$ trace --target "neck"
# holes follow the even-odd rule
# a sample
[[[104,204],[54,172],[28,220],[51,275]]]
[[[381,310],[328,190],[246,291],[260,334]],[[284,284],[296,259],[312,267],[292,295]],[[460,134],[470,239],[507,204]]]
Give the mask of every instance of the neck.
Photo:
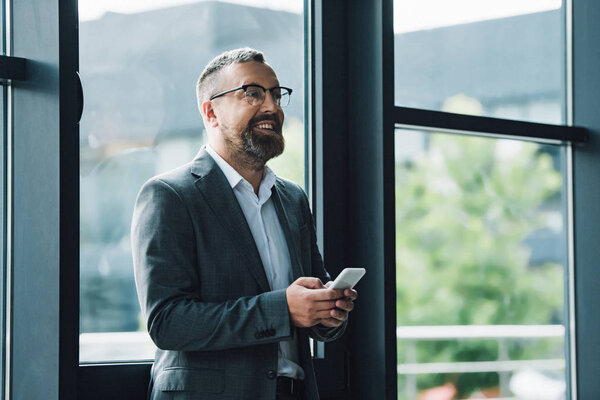
[[[233,168],[247,181],[252,185],[254,192],[258,195],[259,188],[263,177],[264,171],[265,163],[254,158],[243,152],[237,152],[223,146],[219,146],[214,143],[210,143],[210,146]]]

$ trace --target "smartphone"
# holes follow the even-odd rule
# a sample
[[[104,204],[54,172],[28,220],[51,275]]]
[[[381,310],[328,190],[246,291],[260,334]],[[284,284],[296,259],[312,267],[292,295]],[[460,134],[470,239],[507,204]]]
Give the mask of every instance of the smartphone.
[[[329,288],[330,289],[344,289],[353,288],[358,282],[366,272],[365,268],[345,268],[337,277]]]

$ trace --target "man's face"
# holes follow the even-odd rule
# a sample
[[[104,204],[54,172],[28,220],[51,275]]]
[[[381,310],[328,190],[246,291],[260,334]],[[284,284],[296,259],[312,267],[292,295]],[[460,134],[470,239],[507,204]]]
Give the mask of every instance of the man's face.
[[[219,133],[227,148],[232,156],[239,155],[250,158],[263,164],[282,153],[284,146],[282,131],[284,116],[283,110],[275,103],[270,92],[266,92],[264,102],[260,105],[252,106],[244,98],[244,90],[239,90],[213,100],[213,105],[217,116]],[[273,70],[266,64],[255,62],[231,64],[223,70],[220,77],[218,91],[224,91],[247,84],[257,84],[267,89],[280,85]]]

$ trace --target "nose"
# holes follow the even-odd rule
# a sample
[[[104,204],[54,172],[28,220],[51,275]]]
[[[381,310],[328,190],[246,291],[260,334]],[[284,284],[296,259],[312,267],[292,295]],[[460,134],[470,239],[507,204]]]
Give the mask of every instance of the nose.
[[[275,112],[280,109],[280,108],[275,101],[272,95],[271,91],[267,90],[265,92],[265,98],[262,105],[261,106],[261,111],[266,112]]]

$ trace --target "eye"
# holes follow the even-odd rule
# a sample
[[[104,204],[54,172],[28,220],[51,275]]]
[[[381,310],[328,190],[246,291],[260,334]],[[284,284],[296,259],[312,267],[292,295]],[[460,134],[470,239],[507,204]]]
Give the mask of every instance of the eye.
[[[246,89],[245,96],[248,98],[254,99],[258,99],[261,98],[262,94],[261,93],[262,90],[260,88],[254,87],[249,87]]]
[[[271,91],[273,99],[278,100],[280,100],[282,97],[281,89],[275,89]]]

